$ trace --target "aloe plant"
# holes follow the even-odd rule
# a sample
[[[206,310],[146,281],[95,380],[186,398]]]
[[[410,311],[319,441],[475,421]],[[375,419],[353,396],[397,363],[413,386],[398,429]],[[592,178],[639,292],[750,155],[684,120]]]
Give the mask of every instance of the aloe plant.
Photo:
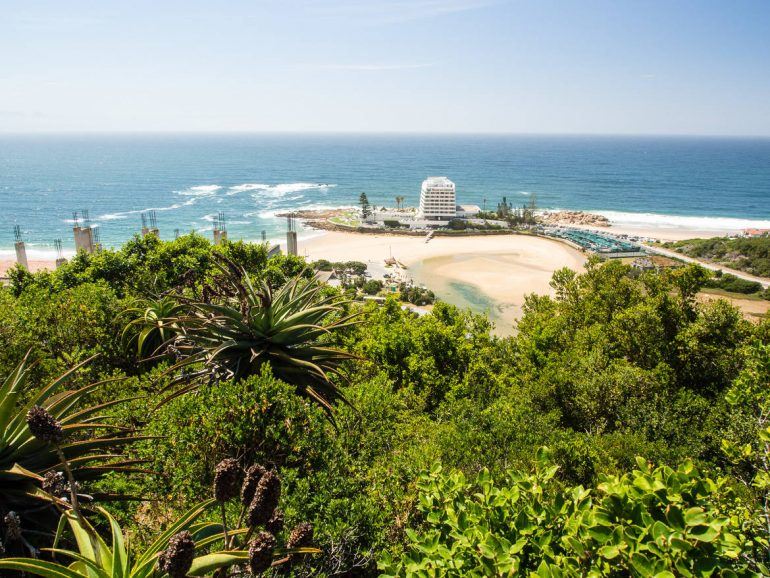
[[[47,554],[68,559],[68,564],[35,558],[0,558],[0,570],[13,570],[47,578],[157,578],[174,575],[163,569],[172,553],[175,538],[183,535],[190,545],[189,557],[181,569],[186,576],[195,577],[209,576],[221,568],[249,565],[250,552],[246,550],[215,550],[220,546],[224,546],[225,540],[221,525],[211,522],[199,522],[199,518],[216,501],[212,499],[194,506],[164,531],[141,553],[133,555],[118,523],[105,509],[98,509],[107,521],[111,534],[111,544],[106,543],[86,519],[72,511],[64,512],[61,523],[68,523],[77,546],[77,551],[55,548],[42,549]],[[269,554],[274,560],[273,565],[280,565],[287,555],[319,552],[313,548],[303,547],[291,549],[274,548]],[[247,534],[247,528],[234,531],[233,535]]]
[[[125,344],[135,346],[137,354],[140,358],[156,354],[161,346],[170,340],[177,333],[172,320],[183,313],[183,306],[171,296],[163,296],[156,299],[137,299],[123,314],[131,319],[124,328],[122,336]]]
[[[66,385],[79,368],[88,363],[90,359],[73,367],[47,385],[37,389],[30,395],[29,376],[34,364],[27,355],[0,385],[0,510],[4,514],[14,511],[20,518],[22,533],[18,540],[31,548],[25,537],[27,532],[51,531],[55,527],[58,516],[57,510],[69,508],[67,483],[62,474],[68,469],[79,484],[94,479],[108,472],[133,471],[139,462],[126,460],[113,451],[139,438],[132,432],[103,421],[102,411],[125,400],[116,400],[96,405],[82,407],[85,397],[106,382],[96,382],[77,389],[66,389]],[[65,438],[58,444],[50,444],[34,436],[27,422],[28,412],[37,407],[46,411],[60,423]],[[20,401],[24,392],[25,402]]]
[[[187,356],[182,365],[203,361],[205,369],[196,375],[200,377],[225,377],[240,379],[260,372],[263,365],[268,364],[276,377],[296,387],[299,394],[318,404],[331,416],[334,404],[345,399],[333,376],[344,378],[340,372],[341,364],[357,356],[324,343],[325,337],[355,323],[355,315],[343,315],[343,304],[334,296],[324,296],[319,283],[297,276],[276,290],[266,282],[253,282],[245,271],[229,262],[221,278],[228,286],[219,291],[220,299],[216,302],[191,301],[189,313],[176,319],[182,333],[177,342],[178,349]]]

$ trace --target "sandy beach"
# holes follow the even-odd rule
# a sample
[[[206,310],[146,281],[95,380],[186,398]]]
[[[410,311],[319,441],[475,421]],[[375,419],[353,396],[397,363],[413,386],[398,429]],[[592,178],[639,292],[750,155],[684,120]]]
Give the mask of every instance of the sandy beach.
[[[29,271],[36,272],[45,269],[53,269],[55,266],[55,261],[51,260],[28,260]],[[15,258],[0,258],[0,277],[6,277],[8,270],[16,264]]]
[[[525,235],[503,235],[448,237],[438,236],[426,243],[424,237],[357,234],[330,232],[300,243],[299,252],[310,260],[325,259],[332,261],[357,260],[366,262],[375,274],[382,269],[385,259],[390,256],[407,266],[407,273],[416,283],[426,285],[446,301],[481,312],[486,312],[495,323],[499,333],[507,334],[511,332],[514,321],[520,317],[524,298],[529,293],[552,294],[549,283],[553,272],[563,267],[582,270],[585,259],[584,254],[558,241]]]

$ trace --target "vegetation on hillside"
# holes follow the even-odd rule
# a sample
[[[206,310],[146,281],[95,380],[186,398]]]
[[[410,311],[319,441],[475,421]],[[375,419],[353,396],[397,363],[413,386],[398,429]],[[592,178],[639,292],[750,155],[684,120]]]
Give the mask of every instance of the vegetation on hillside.
[[[714,263],[762,277],[770,277],[770,236],[759,236],[761,237],[739,238],[716,237],[705,239],[694,239],[665,243],[664,246],[688,256],[707,260]]]
[[[16,269],[11,285],[0,289],[0,376],[12,376],[28,354],[39,362],[27,367],[26,381],[13,405],[5,392],[0,407],[24,408],[40,395],[41,387],[77,364],[98,355],[71,376],[73,391],[101,382],[67,409],[75,414],[101,405],[98,422],[127,429],[137,438],[119,453],[154,474],[115,470],[80,482],[82,528],[126,567],[150,554],[156,576],[175,576],[167,556],[178,555],[191,575],[378,576],[495,576],[527,571],[540,575],[742,575],[767,573],[769,502],[770,322],[751,323],[725,301],[701,303],[695,298],[710,276],[698,266],[639,274],[623,263],[591,261],[583,275],[564,269],[553,276],[554,297],[529,295],[515,337],[492,337],[488,319],[437,301],[430,315],[416,316],[390,297],[384,304],[345,303],[335,288],[316,288],[302,258],[268,257],[265,247],[232,242],[216,248],[196,235],[165,243],[152,236],[133,240],[119,250],[79,256],[56,272],[29,274]],[[306,397],[285,364],[306,347],[341,352],[333,369],[319,366],[335,393],[323,407]],[[46,562],[79,564],[70,576],[95,563],[72,526],[72,500],[49,501],[41,480],[31,479],[35,490],[65,516],[56,561],[45,549],[38,556]],[[16,528],[30,528],[29,515],[9,502],[7,486],[0,480],[3,556],[30,555]],[[234,551],[220,569],[190,570],[197,556]],[[203,504],[188,536],[173,539],[167,529]],[[13,464],[15,454],[5,439],[0,464]],[[53,474],[65,471],[60,458],[44,466]],[[74,446],[87,438],[86,428],[72,432]],[[211,542],[197,533],[197,524],[210,529]],[[257,500],[253,483],[256,474],[264,480]],[[142,499],[112,502],[109,495],[133,496]],[[238,270],[221,270],[222,256]],[[341,321],[355,313],[356,324]]]

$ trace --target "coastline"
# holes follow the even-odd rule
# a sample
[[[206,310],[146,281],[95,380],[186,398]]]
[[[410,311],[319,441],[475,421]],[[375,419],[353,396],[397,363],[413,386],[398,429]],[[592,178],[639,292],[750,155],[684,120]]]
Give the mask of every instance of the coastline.
[[[550,281],[554,272],[563,266],[582,271],[587,255],[561,241],[540,236],[514,233],[487,235],[437,235],[427,242],[424,235],[404,235],[375,232],[364,233],[313,228],[309,222],[298,242],[299,254],[310,260],[348,261],[353,260],[366,262],[373,276],[379,278],[388,271],[385,267],[385,259],[392,256],[407,267],[406,274],[416,283],[430,288],[445,301],[486,314],[496,324],[497,334],[506,335],[512,333],[514,322],[521,317],[525,296],[531,293],[552,294]],[[573,224],[569,226],[618,235],[667,241],[704,237],[723,236],[740,232],[720,229],[694,229],[683,227],[645,226],[611,223],[607,227]],[[41,259],[36,256],[28,261],[32,272],[55,267],[54,259]],[[0,277],[5,277],[7,270],[15,264],[15,260],[4,255],[0,259]]]

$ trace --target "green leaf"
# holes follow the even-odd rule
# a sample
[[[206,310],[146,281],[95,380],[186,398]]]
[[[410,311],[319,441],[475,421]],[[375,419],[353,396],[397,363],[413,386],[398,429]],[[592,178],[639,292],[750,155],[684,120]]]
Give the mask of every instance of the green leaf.
[[[203,577],[220,568],[228,567],[234,564],[241,563],[248,560],[249,556],[248,551],[229,551],[225,552],[218,552],[199,557],[194,560],[188,575],[195,577]]]
[[[647,556],[640,552],[634,552],[631,556],[631,564],[636,571],[642,576],[652,576],[654,573],[654,564]]]
[[[32,574],[46,578],[83,578],[83,576],[61,565],[45,561],[27,558],[5,558],[0,560],[0,569],[13,570],[21,572],[28,572]]]

